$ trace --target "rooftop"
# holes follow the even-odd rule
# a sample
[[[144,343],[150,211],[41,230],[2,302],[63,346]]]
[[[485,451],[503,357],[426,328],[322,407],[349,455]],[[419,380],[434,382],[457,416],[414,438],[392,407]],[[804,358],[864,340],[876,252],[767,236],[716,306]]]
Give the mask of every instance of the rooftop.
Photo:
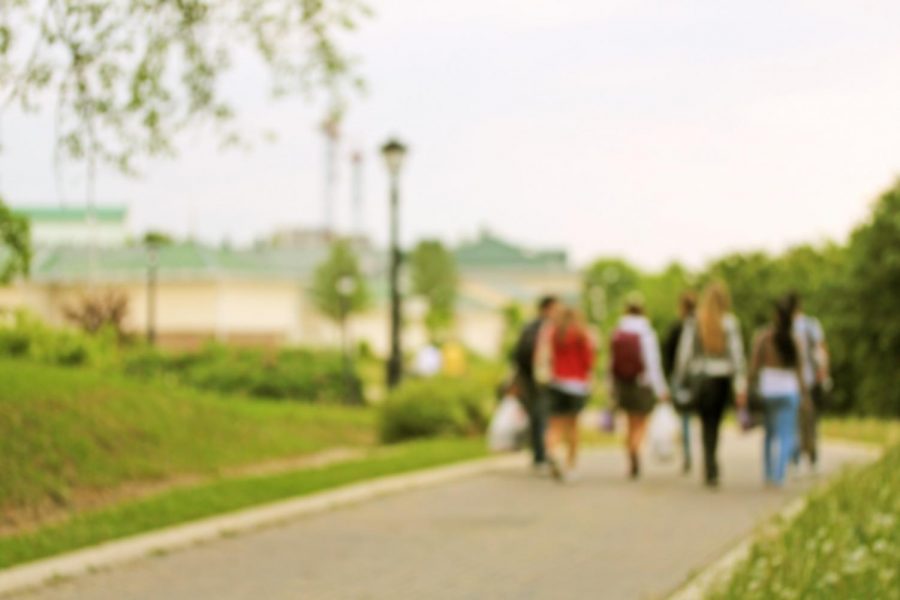
[[[86,222],[92,213],[97,222],[112,223],[123,223],[127,216],[128,208],[123,205],[96,206],[91,210],[84,206],[34,205],[30,206],[22,205],[13,207],[13,213],[26,217],[33,223],[79,223]]]

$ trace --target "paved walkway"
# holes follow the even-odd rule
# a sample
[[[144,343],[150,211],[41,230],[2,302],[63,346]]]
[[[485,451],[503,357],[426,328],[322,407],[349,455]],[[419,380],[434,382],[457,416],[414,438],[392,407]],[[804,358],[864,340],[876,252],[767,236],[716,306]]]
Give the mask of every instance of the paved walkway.
[[[728,435],[722,447],[723,487],[713,493],[702,488],[695,477],[681,477],[674,464],[660,465],[649,459],[645,478],[637,483],[624,480],[624,461],[618,450],[592,451],[585,456],[582,481],[564,486],[520,472],[500,472],[377,500],[270,529],[135,563],[126,567],[69,581],[20,597],[24,600],[141,600],[374,599],[512,598],[521,599],[611,598],[636,599],[665,597],[694,572],[718,558],[759,523],[813,484],[809,480],[792,482],[785,491],[765,491],[760,484],[759,434],[748,436]],[[831,444],[824,450],[824,474],[833,474],[842,464],[864,460],[869,454],[853,447]]]

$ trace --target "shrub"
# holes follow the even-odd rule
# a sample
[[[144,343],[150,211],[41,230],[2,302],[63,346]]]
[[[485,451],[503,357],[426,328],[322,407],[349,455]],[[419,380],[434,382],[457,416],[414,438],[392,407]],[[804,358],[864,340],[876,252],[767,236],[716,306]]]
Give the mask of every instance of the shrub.
[[[91,335],[75,330],[52,328],[25,312],[17,312],[11,325],[0,327],[0,355],[18,358],[27,358],[44,364],[74,366],[105,366],[115,363],[118,358],[117,337],[115,333],[105,329]]]
[[[124,362],[126,372],[131,375],[156,378],[168,375],[191,387],[229,394],[244,394],[256,397],[314,402],[331,402],[355,405],[363,404],[362,386],[354,369],[348,378],[341,356],[335,352],[300,349],[287,349],[275,353],[254,349],[235,349],[219,344],[211,344],[196,353],[168,354],[157,350],[145,348],[128,354]]]
[[[379,423],[381,440],[390,443],[415,438],[432,437],[448,435],[469,435],[483,433],[488,422],[491,405],[491,390],[467,380],[444,378],[408,380],[392,392],[380,409]]]

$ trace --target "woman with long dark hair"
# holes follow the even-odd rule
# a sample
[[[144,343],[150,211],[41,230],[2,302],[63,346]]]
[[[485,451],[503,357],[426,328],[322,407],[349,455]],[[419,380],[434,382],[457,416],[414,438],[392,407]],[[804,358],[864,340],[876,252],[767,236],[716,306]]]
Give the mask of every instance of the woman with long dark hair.
[[[787,465],[796,447],[797,417],[801,402],[808,402],[803,370],[802,346],[798,344],[793,333],[793,312],[790,305],[782,301],[776,304],[771,325],[758,333],[754,342],[750,373],[750,381],[755,383],[757,393],[762,400],[765,412],[764,471],[767,484],[778,487],[783,485]]]
[[[691,397],[690,404],[694,406],[700,417],[701,423],[706,485],[710,487],[718,486],[720,473],[717,458],[717,451],[721,421],[725,411],[735,397],[738,406],[746,404],[746,364],[739,321],[731,312],[730,296],[724,283],[714,282],[704,290],[694,318],[687,321],[680,339],[676,362],[675,382],[678,389],[687,391]]]

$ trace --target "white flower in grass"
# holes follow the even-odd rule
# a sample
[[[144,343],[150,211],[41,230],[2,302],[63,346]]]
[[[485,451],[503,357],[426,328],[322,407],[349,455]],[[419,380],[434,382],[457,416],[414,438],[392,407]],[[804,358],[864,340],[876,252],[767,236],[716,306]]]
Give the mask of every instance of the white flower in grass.
[[[878,530],[888,530],[893,528],[897,519],[895,515],[884,513],[875,514],[872,519],[873,526]]]

